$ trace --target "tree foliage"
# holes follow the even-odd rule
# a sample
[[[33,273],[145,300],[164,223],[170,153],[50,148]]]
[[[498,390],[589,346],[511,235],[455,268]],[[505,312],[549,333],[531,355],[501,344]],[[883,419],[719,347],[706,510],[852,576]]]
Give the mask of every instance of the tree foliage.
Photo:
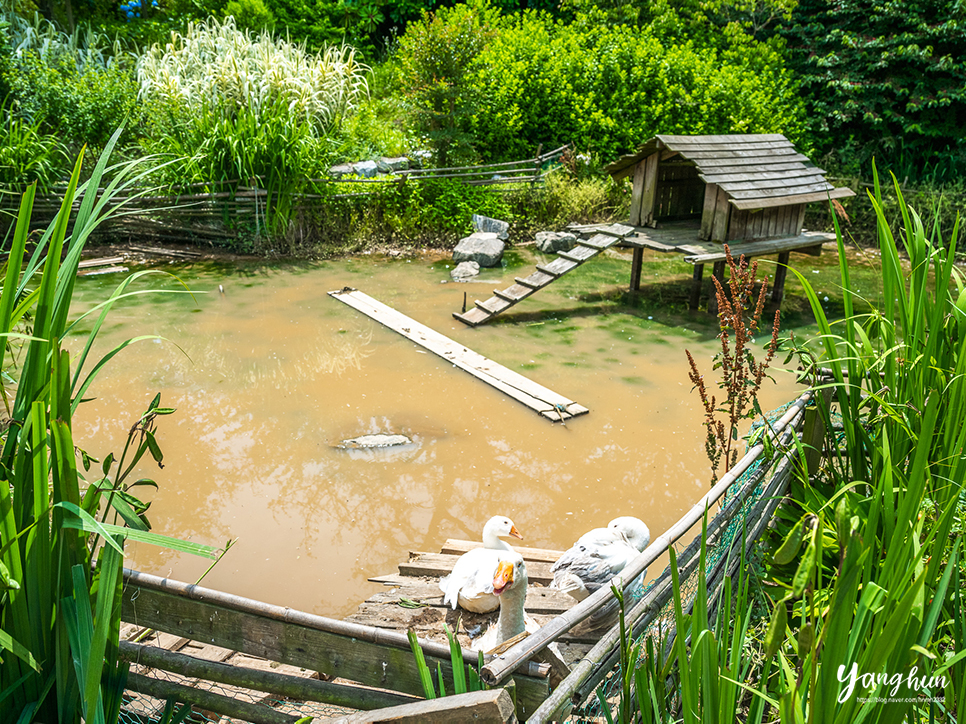
[[[889,156],[900,178],[930,176],[939,182],[966,170],[966,149],[961,128],[966,109],[966,9],[957,0],[834,0],[802,0],[782,33],[788,39],[791,66],[798,75],[809,108],[808,123],[816,145],[837,156],[842,165],[852,170],[868,168],[872,155]]]

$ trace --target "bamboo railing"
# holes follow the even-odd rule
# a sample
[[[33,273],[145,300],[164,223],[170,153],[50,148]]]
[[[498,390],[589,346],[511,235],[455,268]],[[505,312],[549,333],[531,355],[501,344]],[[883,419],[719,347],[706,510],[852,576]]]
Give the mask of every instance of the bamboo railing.
[[[616,624],[572,670],[571,674],[562,682],[530,717],[529,722],[553,721],[560,712],[587,699],[617,662],[620,631]],[[487,684],[496,685],[505,679],[513,670],[610,601],[614,594],[608,589],[602,588],[484,666],[480,675]],[[676,523],[647,547],[624,571],[623,580],[631,582],[668,550],[671,545],[685,536],[766,451],[765,441],[760,441],[751,447],[732,469]],[[794,449],[780,457],[773,476],[748,516],[752,526],[742,542],[748,547],[757,539],[778,503],[782,491],[792,471],[796,453]],[[673,594],[670,572],[666,570],[651,586],[646,594],[624,617],[636,636],[641,635],[655,620]],[[726,506],[709,522],[708,535],[712,543],[721,540],[725,529],[776,461],[772,460],[755,471]],[[804,410],[813,396],[810,390],[794,401],[778,421],[764,433],[780,447],[788,445],[804,419]],[[700,539],[699,535],[678,558],[680,580],[686,580],[699,562]],[[728,555],[723,555],[708,574],[709,590],[714,590],[734,564]],[[627,583],[624,593],[628,594],[633,583]]]

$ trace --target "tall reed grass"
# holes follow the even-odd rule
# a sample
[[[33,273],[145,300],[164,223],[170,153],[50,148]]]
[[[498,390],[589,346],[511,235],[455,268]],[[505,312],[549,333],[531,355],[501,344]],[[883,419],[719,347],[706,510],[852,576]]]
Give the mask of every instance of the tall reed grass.
[[[825,424],[822,465],[811,477],[803,464],[776,521],[777,532],[767,546],[767,585],[725,582],[715,625],[706,615],[711,593],[700,575],[691,616],[686,615],[677,590],[674,603],[677,637],[668,658],[631,656],[633,688],[623,687],[617,717],[627,722],[626,707],[635,702],[643,721],[779,721],[796,724],[921,721],[956,722],[966,716],[966,491],[966,280],[953,263],[959,224],[947,238],[926,229],[895,186],[903,220],[901,239],[894,236],[882,207],[878,178],[869,199],[876,213],[884,299],[880,309],[871,306],[852,289],[842,234],[837,235],[845,315],[830,321],[808,279],[798,273],[820,330],[809,348],[797,350],[814,371],[819,413]],[[756,623],[755,606],[766,610]]]
[[[118,129],[85,185],[79,181],[83,152],[74,167],[59,213],[28,256],[28,230],[37,184],[30,185],[22,197],[0,295],[0,367],[3,371],[3,397],[6,415],[0,459],[0,701],[0,722],[113,722],[117,720],[128,666],[118,661],[121,579],[124,539],[130,538],[214,558],[215,550],[151,533],[122,474],[110,485],[111,455],[102,464],[103,479],[88,485],[78,467],[78,456],[87,469],[92,458],[78,453],[71,423],[87,389],[100,370],[131,341],[122,343],[89,365],[93,342],[111,307],[128,294],[129,278],[93,312],[98,316],[82,351],[73,358],[62,344],[71,329],[70,304],[83,245],[99,222],[120,211],[111,201],[143,176],[138,161],[107,169],[108,156],[122,130]],[[159,461],[161,454],[150,430],[155,416],[166,413],[157,397],[139,423],[142,431],[126,464],[149,452]],[[127,526],[105,522],[110,511]],[[72,203],[80,204],[71,224]],[[16,364],[6,364],[17,351]]]

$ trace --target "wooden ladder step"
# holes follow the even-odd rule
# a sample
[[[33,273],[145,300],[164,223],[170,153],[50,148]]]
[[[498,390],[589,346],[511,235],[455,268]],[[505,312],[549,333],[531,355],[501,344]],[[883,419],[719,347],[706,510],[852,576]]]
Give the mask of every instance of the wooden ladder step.
[[[620,237],[597,233],[589,239],[579,239],[577,243],[581,246],[590,247],[601,251],[610,247],[617,243],[620,239]]]
[[[468,325],[473,327],[486,322],[494,316],[481,309],[475,307],[464,313],[455,312],[452,316]]]
[[[482,302],[478,300],[475,301],[475,306],[480,309],[491,315],[500,313],[513,304],[501,298],[494,296]]]
[[[525,278],[515,277],[515,282],[519,285],[527,287],[534,290],[537,290],[545,286],[547,282],[539,283],[533,281],[529,278]]]
[[[529,287],[518,284],[515,284],[504,290],[494,290],[494,295],[513,304],[517,303],[528,296],[533,293],[534,289]]]
[[[628,237],[635,231],[634,227],[622,224],[616,223],[609,226],[596,229],[598,233],[604,234],[622,239]]]
[[[577,249],[569,252],[567,251],[558,251],[557,253],[559,257],[575,262],[580,264],[596,255],[598,252],[588,247],[577,247]]]
[[[581,263],[562,258],[557,258],[548,264],[544,265],[537,264],[537,270],[558,277],[570,271]]]

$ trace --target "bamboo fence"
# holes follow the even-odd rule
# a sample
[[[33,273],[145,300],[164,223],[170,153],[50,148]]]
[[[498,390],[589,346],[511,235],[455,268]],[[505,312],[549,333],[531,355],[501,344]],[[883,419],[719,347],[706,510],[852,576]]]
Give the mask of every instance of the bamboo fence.
[[[119,208],[118,212],[99,226],[99,233],[105,236],[147,238],[174,241],[194,240],[222,244],[239,238],[239,232],[261,234],[267,225],[269,208],[273,208],[278,199],[269,197],[269,192],[260,186],[262,178],[237,179],[187,184],[177,188],[146,187],[134,188],[116,198]],[[304,186],[306,190],[292,198],[293,211],[310,211],[336,199],[364,198],[377,194],[393,185],[451,180],[469,185],[490,186],[497,192],[518,184],[539,185],[556,167],[555,163],[569,147],[565,145],[547,153],[538,153],[532,159],[474,166],[403,170],[373,178],[347,176],[306,180]],[[34,228],[45,228],[60,209],[62,196],[56,186],[51,195],[37,196],[31,223]],[[14,220],[20,194],[0,194],[0,239]]]

